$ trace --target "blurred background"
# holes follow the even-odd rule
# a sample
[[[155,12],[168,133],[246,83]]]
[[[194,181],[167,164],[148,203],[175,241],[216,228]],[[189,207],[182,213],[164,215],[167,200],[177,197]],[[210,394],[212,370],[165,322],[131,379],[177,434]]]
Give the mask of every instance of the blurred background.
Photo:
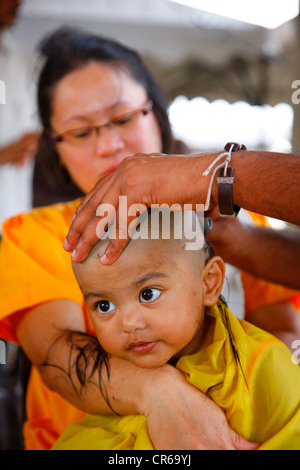
[[[255,0],[239,2],[235,0],[185,0],[181,1],[165,0],[58,0],[23,0],[19,17],[11,32],[15,39],[25,48],[34,53],[38,42],[43,36],[59,26],[68,24],[120,40],[138,50],[143,56],[161,82],[171,101],[170,116],[175,133],[195,150],[202,151],[223,147],[226,142],[231,140],[244,142],[249,148],[263,147],[274,150],[300,149],[300,106],[292,102],[292,94],[297,97],[296,79],[300,80],[300,62],[298,46],[300,41],[299,0]]]

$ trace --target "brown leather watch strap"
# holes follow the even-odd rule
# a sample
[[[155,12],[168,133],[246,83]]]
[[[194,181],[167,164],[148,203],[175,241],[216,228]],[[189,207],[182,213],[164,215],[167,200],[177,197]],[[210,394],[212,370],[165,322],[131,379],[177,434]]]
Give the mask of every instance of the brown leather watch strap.
[[[225,168],[221,168],[217,179],[218,185],[218,197],[219,215],[226,217],[236,217],[240,211],[240,207],[233,204],[232,189],[234,181],[234,171],[231,167],[225,166]],[[236,144],[234,143],[229,143],[225,145],[225,150],[229,152],[233,152],[241,150],[246,150],[245,145]]]
[[[234,152],[242,150],[247,150],[247,148],[244,144],[232,143],[230,142],[225,145],[224,149],[229,152],[231,148],[231,152]]]

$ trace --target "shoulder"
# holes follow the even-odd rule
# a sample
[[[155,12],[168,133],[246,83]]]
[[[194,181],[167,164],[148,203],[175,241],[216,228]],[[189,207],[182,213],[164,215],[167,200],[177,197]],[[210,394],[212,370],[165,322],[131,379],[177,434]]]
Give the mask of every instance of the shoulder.
[[[253,426],[256,430],[255,440],[264,443],[271,439],[269,443],[270,448],[280,448],[279,443],[283,446],[282,449],[289,449],[292,442],[296,439],[300,429],[300,397],[299,393],[300,387],[300,370],[299,365],[294,362],[291,353],[283,343],[269,345],[256,360],[256,366],[253,370],[249,381],[249,385],[253,398]],[[275,439],[273,447],[271,438]]]
[[[300,368],[293,363],[291,351],[278,338],[267,332],[244,320],[239,320],[226,308],[219,306],[219,310],[218,314],[222,319],[222,323],[225,328],[227,340],[236,351],[238,355],[246,377],[249,388],[256,387],[261,378],[261,374],[265,377],[264,380],[265,385],[269,379],[273,386],[277,380],[281,381],[282,375],[277,375],[280,368],[289,373],[291,378],[287,378],[287,383],[295,378],[296,381],[300,379]]]
[[[245,321],[240,321],[229,314],[230,327],[234,344],[236,348],[247,385],[247,390],[251,399],[248,404],[251,409],[252,434],[251,439],[262,443],[275,436],[283,446],[288,446],[300,428],[300,415],[299,411],[300,401],[300,369],[286,345],[272,335]]]
[[[8,219],[3,225],[3,240],[13,237],[16,240],[21,237],[31,236],[34,237],[41,232],[45,232],[64,239],[68,229],[72,221],[72,218],[80,202],[80,199],[71,202],[55,204],[50,206],[36,208],[27,213],[22,213]]]

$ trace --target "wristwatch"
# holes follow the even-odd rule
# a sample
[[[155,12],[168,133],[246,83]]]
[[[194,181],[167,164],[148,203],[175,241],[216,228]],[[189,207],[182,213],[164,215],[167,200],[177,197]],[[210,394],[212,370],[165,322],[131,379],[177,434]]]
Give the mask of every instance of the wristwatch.
[[[217,179],[218,185],[218,200],[219,212],[220,216],[227,217],[236,217],[240,211],[240,207],[234,204],[233,205],[232,189],[234,181],[234,170],[230,167],[226,166],[219,170],[219,174]],[[232,143],[226,143],[225,150],[230,153],[243,150],[247,150],[246,146],[242,144]]]

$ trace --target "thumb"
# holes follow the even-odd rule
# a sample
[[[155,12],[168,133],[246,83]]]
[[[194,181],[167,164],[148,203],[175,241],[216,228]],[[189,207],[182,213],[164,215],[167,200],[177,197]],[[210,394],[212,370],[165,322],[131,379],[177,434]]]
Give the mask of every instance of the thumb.
[[[259,443],[250,442],[245,439],[234,431],[235,430],[230,429],[230,435],[232,442],[233,445],[236,450],[257,450],[260,445]]]

